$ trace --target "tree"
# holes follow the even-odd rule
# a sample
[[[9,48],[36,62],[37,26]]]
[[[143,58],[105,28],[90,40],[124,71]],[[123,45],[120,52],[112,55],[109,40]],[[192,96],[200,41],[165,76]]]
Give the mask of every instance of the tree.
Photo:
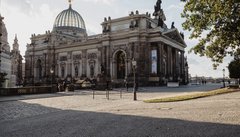
[[[6,77],[7,73],[0,73],[0,87],[2,87],[2,83],[6,80],[5,75]]]
[[[240,59],[238,58],[236,58],[232,61],[231,61],[228,67],[229,71],[229,77],[231,78],[240,79],[240,69],[239,71],[240,65]]]
[[[194,47],[190,49],[190,52],[195,52],[193,53],[198,54],[201,56],[205,56],[209,58],[213,61],[213,67],[216,68],[223,60],[227,55],[240,55],[240,0],[184,0],[180,0],[186,2],[182,15],[183,18],[186,18],[186,21],[182,25],[183,29],[187,30],[191,32],[190,39],[194,39],[195,38],[200,40]]]

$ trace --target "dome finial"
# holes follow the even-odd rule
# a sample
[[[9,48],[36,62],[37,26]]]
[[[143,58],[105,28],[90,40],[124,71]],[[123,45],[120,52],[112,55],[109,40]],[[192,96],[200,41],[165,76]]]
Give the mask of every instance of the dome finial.
[[[69,7],[71,7],[71,4],[72,0],[68,0],[69,4]]]
[[[15,38],[17,38],[17,34],[15,34]]]

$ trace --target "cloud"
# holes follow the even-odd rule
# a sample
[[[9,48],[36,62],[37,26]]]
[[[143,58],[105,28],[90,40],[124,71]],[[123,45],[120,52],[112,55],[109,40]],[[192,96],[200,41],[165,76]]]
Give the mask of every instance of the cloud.
[[[47,30],[51,30],[54,19],[58,12],[56,9],[51,9],[48,4],[40,3],[42,4],[30,3],[26,0],[19,2],[19,0],[8,0],[4,2],[6,3],[2,3],[4,8],[3,7],[2,12],[1,14],[5,17],[4,21],[6,25],[8,33],[8,41],[11,48],[12,48],[12,45],[15,34],[17,34],[19,42],[21,54],[23,55],[26,53],[24,53],[26,49],[26,44],[30,42],[30,37],[32,33],[40,34],[44,33]]]
[[[185,35],[185,41],[187,45],[186,51],[188,52],[190,49],[196,45],[197,45],[198,41],[197,39],[189,39],[189,36],[187,32]]]
[[[188,64],[191,65],[198,65],[200,63],[194,58],[188,58]]]
[[[87,2],[101,3],[108,5],[113,5],[111,4],[117,0],[83,0]]]
[[[26,14],[31,15],[32,12],[31,12],[33,8],[31,7],[33,7],[30,1],[31,0],[5,0],[7,1],[3,1],[3,5],[4,3],[4,2],[8,5],[10,5],[16,8],[17,8],[22,12]]]
[[[174,10],[177,11],[175,10],[182,11],[183,11],[184,7],[184,3],[182,2],[178,4],[173,4],[167,7],[166,10]]]

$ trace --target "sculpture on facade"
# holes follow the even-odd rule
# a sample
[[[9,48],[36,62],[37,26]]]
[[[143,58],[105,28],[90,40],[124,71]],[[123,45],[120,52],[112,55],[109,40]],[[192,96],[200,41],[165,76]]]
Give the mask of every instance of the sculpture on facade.
[[[180,32],[181,37],[184,39],[184,33],[182,32]]]
[[[154,10],[153,16],[157,16],[159,11],[161,10],[161,4],[162,2],[163,1],[159,0],[155,3],[157,4],[154,6],[155,12]]]
[[[174,23],[175,22],[172,22],[171,29],[174,29],[175,28]]]

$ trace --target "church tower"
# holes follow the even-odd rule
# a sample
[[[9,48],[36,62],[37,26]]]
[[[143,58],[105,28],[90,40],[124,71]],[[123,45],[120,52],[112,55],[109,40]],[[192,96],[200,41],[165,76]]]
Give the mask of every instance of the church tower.
[[[21,52],[19,50],[19,46],[17,36],[16,34],[15,37],[13,45],[13,51]]]
[[[21,55],[20,53],[19,46],[18,42],[17,35],[15,35],[14,43],[13,44],[13,48],[11,52],[11,62],[12,66],[11,69],[12,81],[11,79],[12,86],[14,86],[22,84],[22,60],[23,60]]]

